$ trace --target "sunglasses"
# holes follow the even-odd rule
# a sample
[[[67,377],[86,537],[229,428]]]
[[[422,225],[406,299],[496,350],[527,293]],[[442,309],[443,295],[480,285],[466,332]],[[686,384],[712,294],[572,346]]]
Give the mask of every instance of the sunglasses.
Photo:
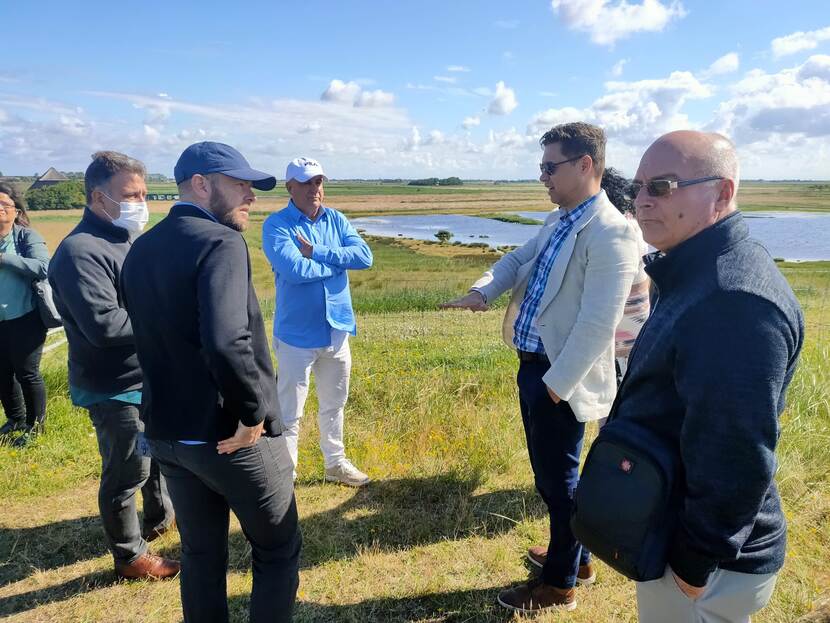
[[[654,179],[644,183],[636,181],[631,183],[625,193],[626,199],[633,201],[638,195],[641,190],[644,186],[649,197],[665,197],[670,196],[675,189],[716,180],[726,179],[718,175],[705,177],[686,180]]]
[[[557,166],[567,163],[575,161],[581,159],[585,154],[558,162],[554,162],[550,161],[540,163],[540,171],[550,176],[554,175],[556,170]]]

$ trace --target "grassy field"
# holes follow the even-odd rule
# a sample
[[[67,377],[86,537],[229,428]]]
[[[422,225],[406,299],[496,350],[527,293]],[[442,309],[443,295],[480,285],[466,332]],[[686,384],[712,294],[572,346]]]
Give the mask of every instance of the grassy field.
[[[376,480],[362,492],[323,483],[315,417],[308,414],[302,428],[297,496],[304,542],[297,620],[303,622],[470,622],[519,620],[493,604],[498,590],[529,576],[522,554],[528,545],[545,542],[546,521],[527,460],[515,388],[516,359],[500,340],[501,309],[479,314],[435,311],[436,303],[461,292],[497,257],[491,251],[409,241],[372,239],[375,267],[351,275],[360,334],[353,341],[352,392],[346,415],[346,441],[350,457]],[[67,392],[64,345],[45,355],[43,367],[49,391],[48,433],[27,451],[0,447],[0,617],[17,622],[180,621],[179,580],[160,583],[115,581],[97,515],[96,490],[100,467],[92,427],[84,410],[71,407]],[[807,343],[782,422],[778,478],[790,527],[788,559],[771,605],[752,621],[782,623],[794,620],[830,582],[830,370],[830,263],[781,264],[805,310],[808,326]],[[579,607],[574,613],[542,615],[535,621],[636,621],[633,585],[600,564],[598,584],[578,592]],[[232,523],[229,587],[233,621],[244,621],[251,584],[249,550],[236,522]],[[273,312],[273,277],[260,249],[260,214],[247,232],[257,289],[268,322]],[[78,216],[37,213],[34,226],[46,236],[52,250]],[[175,557],[179,544],[176,533],[164,536],[153,549]],[[373,202],[372,196],[354,199],[354,205]],[[509,211],[499,204],[481,212]],[[306,412],[313,414],[317,403],[312,398]]]

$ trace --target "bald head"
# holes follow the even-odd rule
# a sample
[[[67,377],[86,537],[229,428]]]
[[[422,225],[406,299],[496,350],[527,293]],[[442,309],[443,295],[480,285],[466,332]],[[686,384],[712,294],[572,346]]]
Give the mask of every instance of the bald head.
[[[739,167],[734,145],[725,137],[718,134],[684,130],[668,133],[657,139],[646,151],[641,160],[635,180],[645,185],[635,200],[635,209],[646,241],[662,251],[667,251],[733,213],[737,207],[736,197],[739,180]],[[648,182],[667,179],[678,183],[667,194],[649,190]]]
[[[734,184],[733,204],[737,194],[739,183],[739,166],[734,144],[726,137],[717,133],[709,133],[687,130],[681,130],[666,134],[657,139],[647,151],[658,150],[682,167],[687,172],[683,175],[698,178],[714,176],[732,180]]]

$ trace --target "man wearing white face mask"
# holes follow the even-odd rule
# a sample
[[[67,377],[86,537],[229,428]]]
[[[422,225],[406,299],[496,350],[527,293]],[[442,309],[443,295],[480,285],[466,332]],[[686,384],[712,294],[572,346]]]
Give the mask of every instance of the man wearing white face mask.
[[[119,577],[160,579],[177,575],[179,563],[148,553],[147,543],[173,526],[173,509],[157,465],[144,450],[141,435],[144,426],[139,417],[143,379],[136,353],[131,322],[125,309],[119,281],[122,265],[134,238],[148,222],[144,164],[118,152],[97,152],[85,173],[86,207],[81,221],[58,247],[49,265],[49,281],[53,289],[55,303],[63,319],[69,348],[69,386],[73,404],[87,409],[95,429],[102,461],[102,473],[98,499],[103,528],[114,559],[115,572]],[[143,528],[136,512],[135,495],[141,488],[143,501]]]

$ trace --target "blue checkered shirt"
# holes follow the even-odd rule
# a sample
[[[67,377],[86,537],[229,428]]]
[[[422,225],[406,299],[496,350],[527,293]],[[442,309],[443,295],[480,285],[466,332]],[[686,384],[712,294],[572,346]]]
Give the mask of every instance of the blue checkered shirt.
[[[572,210],[562,216],[542,253],[538,256],[535,267],[528,284],[514,327],[514,344],[518,350],[543,354],[545,352],[537,326],[537,317],[539,309],[539,304],[545,291],[549,275],[553,265],[567,237],[570,233],[575,223],[596,199],[598,195],[594,195]]]

